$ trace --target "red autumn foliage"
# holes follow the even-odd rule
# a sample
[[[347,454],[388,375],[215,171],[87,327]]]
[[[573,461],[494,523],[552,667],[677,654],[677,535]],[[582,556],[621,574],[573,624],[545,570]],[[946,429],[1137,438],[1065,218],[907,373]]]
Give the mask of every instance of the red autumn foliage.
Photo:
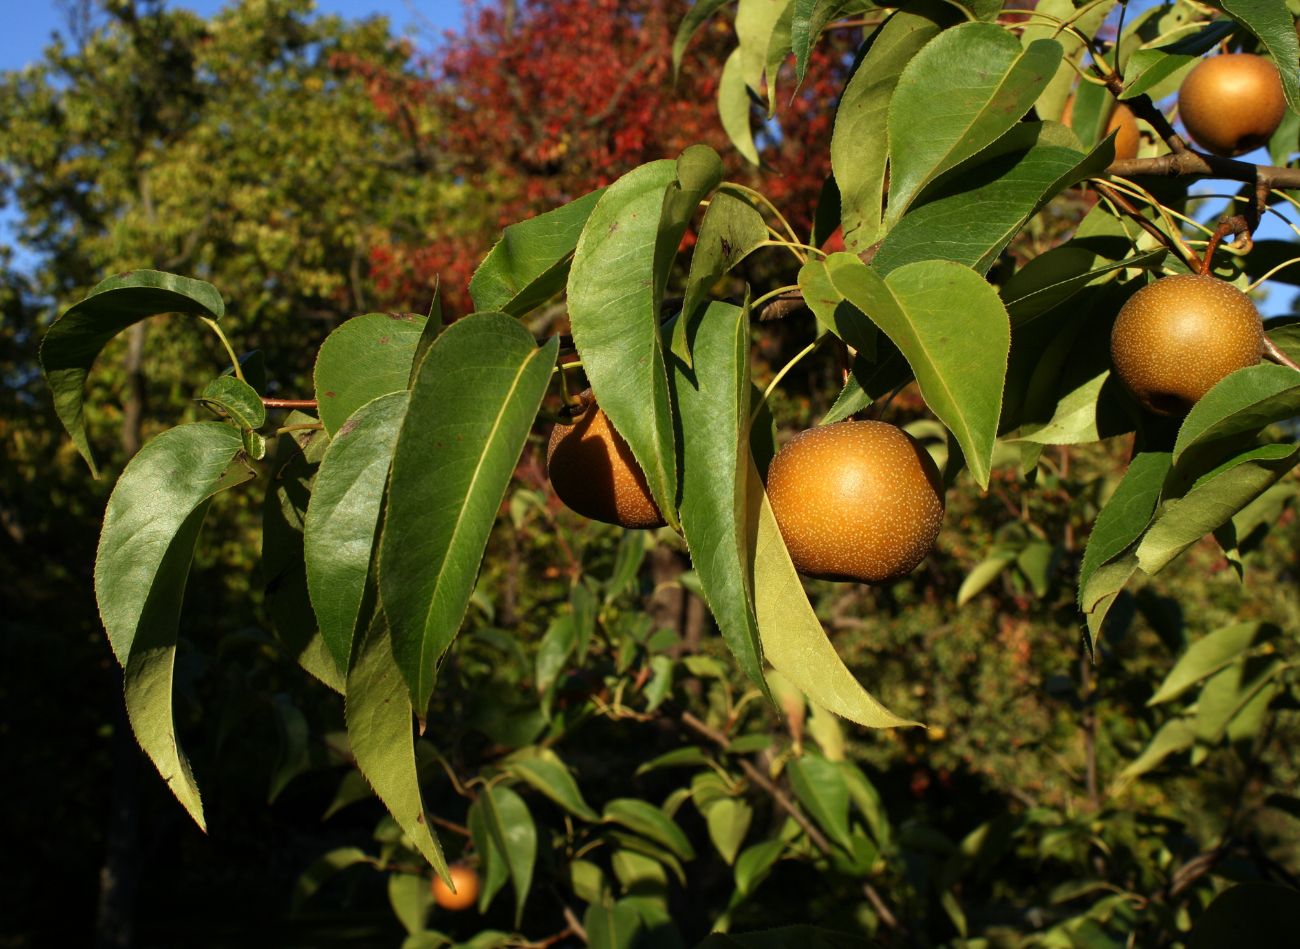
[[[717,83],[725,53],[735,44],[728,18],[719,15],[695,35],[676,84],[670,55],[674,34],[690,4],[683,0],[489,0],[468,9],[465,31],[449,35],[429,65],[430,83],[382,82],[366,76],[378,104],[393,122],[406,121],[402,97],[415,97],[438,117],[437,152],[451,176],[474,185],[489,211],[468,225],[455,219],[440,222],[440,231],[425,244],[393,243],[373,248],[370,273],[385,306],[409,307],[426,297],[438,273],[450,312],[466,312],[468,277],[504,226],[565,203],[647,161],[673,156],[700,141],[715,148],[724,157],[729,178],[763,190],[802,232],[808,229],[826,175],[835,99],[843,85],[860,29],[831,30],[817,47],[803,87],[793,97],[793,59],[783,73],[777,117],[758,134],[764,169],[753,169],[735,152],[722,129],[716,106]]]

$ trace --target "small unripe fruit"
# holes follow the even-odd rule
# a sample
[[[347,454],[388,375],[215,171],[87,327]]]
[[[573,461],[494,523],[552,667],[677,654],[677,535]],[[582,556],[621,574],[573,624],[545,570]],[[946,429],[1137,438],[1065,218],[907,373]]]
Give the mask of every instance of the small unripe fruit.
[[[473,869],[463,864],[455,864],[449,867],[449,873],[455,886],[455,892],[439,877],[435,877],[431,885],[431,893],[435,903],[441,908],[452,911],[460,911],[473,907],[479,894],[479,876]]]
[[[926,450],[909,435],[893,425],[876,421],[847,421],[810,429],[795,437],[775,455],[769,470],[766,493],[795,567],[803,574],[817,578],[875,583],[894,579],[909,573],[930,551],[938,534],[944,511],[943,488],[939,470]]]
[[[646,479],[626,442],[613,427],[588,390],[579,396],[581,411],[572,425],[557,424],[551,433],[547,455],[548,475],[558,497],[572,510],[588,518],[629,528],[651,528],[663,526],[665,522],[649,490]]]
[[[1116,375],[1143,406],[1160,415],[1182,415],[1226,374],[1259,363],[1264,342],[1261,317],[1248,295],[1216,277],[1189,274],[1162,278],[1137,291],[1120,310],[1111,334],[1111,353]]]
[[[1214,56],[1201,61],[1184,79],[1178,94],[1179,110],[1184,126],[1194,141],[1209,151],[1222,156],[1240,155],[1267,143],[1282,121],[1287,108],[1281,81],[1276,68],[1270,60],[1260,56],[1239,53]]]

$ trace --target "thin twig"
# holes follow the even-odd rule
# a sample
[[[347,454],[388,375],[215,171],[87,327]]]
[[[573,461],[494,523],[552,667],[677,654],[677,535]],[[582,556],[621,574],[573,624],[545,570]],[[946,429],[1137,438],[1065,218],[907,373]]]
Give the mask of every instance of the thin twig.
[[[1263,340],[1264,357],[1278,364],[1300,371],[1300,365],[1286,353],[1278,347],[1274,341],[1265,334]]]
[[[1116,207],[1134,221],[1161,244],[1179,256],[1195,272],[1200,272],[1201,260],[1187,247],[1163,231],[1147,218],[1120,193],[1107,185],[1094,181],[1092,185]]]
[[[318,404],[317,400],[299,399],[280,399],[263,397],[261,400],[264,406],[268,408],[307,409],[314,409],[318,408]]]

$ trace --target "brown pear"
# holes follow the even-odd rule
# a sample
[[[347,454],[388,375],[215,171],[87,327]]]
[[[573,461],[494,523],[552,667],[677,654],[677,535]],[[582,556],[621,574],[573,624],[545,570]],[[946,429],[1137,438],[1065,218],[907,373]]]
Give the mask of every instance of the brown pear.
[[[556,494],[571,509],[588,518],[629,528],[651,528],[663,526],[665,522],[650,492],[647,482],[628,445],[595,402],[589,389],[580,395],[578,412],[572,425],[556,424],[550,436],[547,455],[548,474]]]
[[[932,548],[944,514],[943,482],[933,459],[917,441],[897,427],[878,421],[847,421],[814,428],[797,435],[775,455],[768,472],[767,493],[776,519],[796,569],[809,577],[877,583],[899,578],[915,568]]]
[[[1261,317],[1248,295],[1216,277],[1189,274],[1162,278],[1137,291],[1120,310],[1112,330],[1111,353],[1116,375],[1144,407],[1160,415],[1184,415],[1212,386],[1233,371],[1257,364],[1262,354],[1263,332]]]
[[[1137,157],[1140,144],[1140,134],[1136,119],[1129,107],[1121,103],[1114,109],[1106,129],[1106,135],[1118,130],[1114,141],[1115,157],[1117,161],[1133,159]]]
[[[1280,77],[1270,59],[1250,54],[1237,53],[1218,55],[1202,60],[1184,79],[1178,94],[1179,112],[1188,133],[1194,141],[1209,151],[1222,156],[1240,155],[1267,143],[1282,121],[1287,108]]]

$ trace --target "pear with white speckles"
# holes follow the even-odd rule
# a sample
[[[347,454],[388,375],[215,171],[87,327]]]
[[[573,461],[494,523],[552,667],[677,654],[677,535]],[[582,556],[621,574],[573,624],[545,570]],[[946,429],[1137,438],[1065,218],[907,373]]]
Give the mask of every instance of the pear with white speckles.
[[[1182,415],[1213,386],[1231,372],[1259,363],[1263,345],[1262,319],[1248,295],[1215,277],[1189,274],[1161,278],[1138,291],[1121,308],[1111,334],[1111,355],[1116,375],[1143,406],[1158,415]]]
[[[931,550],[939,531],[944,511],[942,479],[933,459],[917,441],[896,426],[876,421],[847,421],[810,429],[795,437],[777,453],[769,469],[767,487],[770,504],[795,567],[803,574],[816,578],[877,583],[895,579],[912,571]]]
[[[579,395],[580,411],[572,425],[556,424],[550,437],[547,455],[548,474],[556,494],[572,510],[588,518],[629,528],[651,528],[664,526],[665,522],[649,490],[647,482],[626,441],[612,426],[604,412],[598,407],[589,389]]]
[[[1277,69],[1269,58],[1246,53],[1216,55],[1202,60],[1184,79],[1178,94],[1179,113],[1191,138],[1206,149],[1220,156],[1236,156],[1267,144],[1282,122],[1287,108],[1283,87]]]

